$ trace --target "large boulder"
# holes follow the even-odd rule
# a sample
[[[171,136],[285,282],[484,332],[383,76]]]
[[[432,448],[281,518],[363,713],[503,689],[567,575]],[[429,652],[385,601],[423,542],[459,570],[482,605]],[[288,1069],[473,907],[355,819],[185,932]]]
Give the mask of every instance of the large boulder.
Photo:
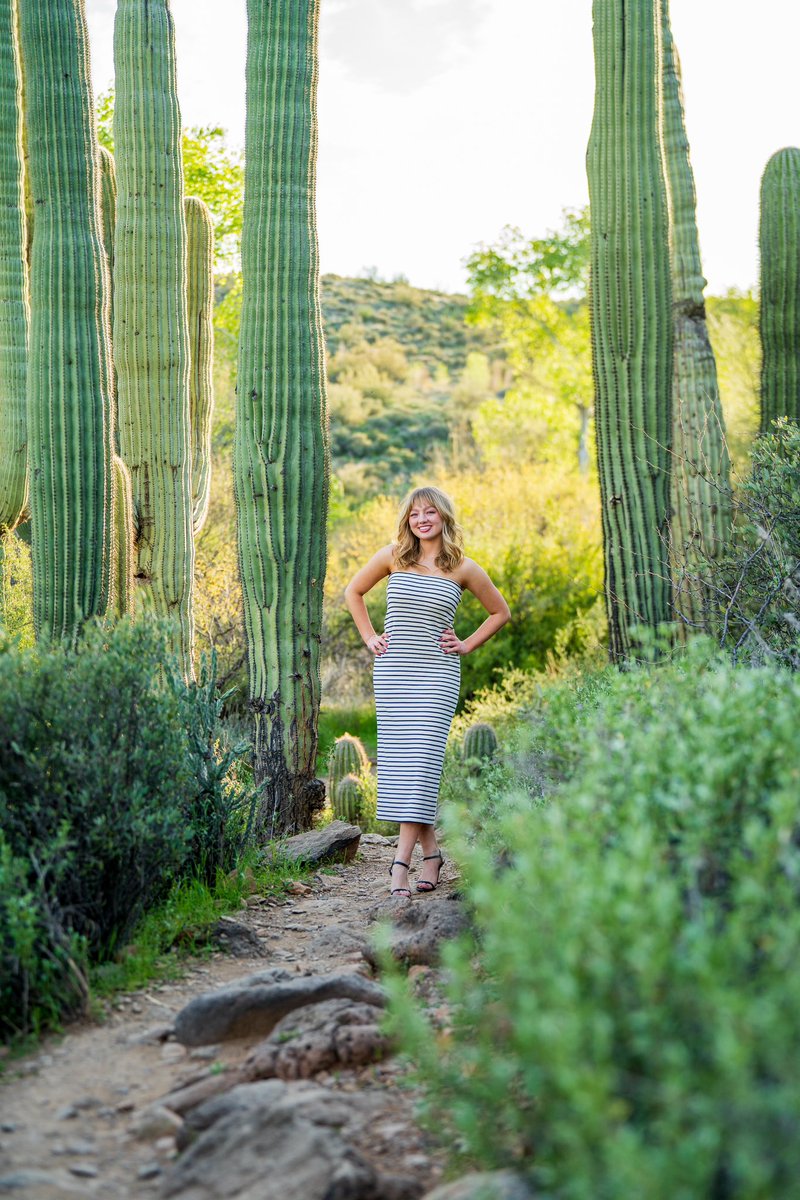
[[[336,861],[346,862],[352,860],[357,852],[362,833],[360,827],[340,820],[335,820],[322,829],[305,832],[289,838],[280,844],[279,850],[281,857],[297,862],[313,865]]]
[[[298,1010],[280,1021],[266,1040],[256,1047],[244,1064],[244,1074],[249,1079],[308,1079],[322,1071],[357,1066],[382,1059],[389,1052],[389,1040],[380,1027],[383,1010],[373,1005],[338,999],[324,1002]]]
[[[278,967],[246,977],[223,988],[196,996],[178,1013],[175,1022],[175,1038],[185,1046],[198,1046],[248,1036],[266,1037],[282,1018],[299,1008],[327,1000],[340,998],[381,1007],[385,1004],[385,994],[380,986],[358,974],[350,973],[315,976],[295,976]]]
[[[442,943],[463,933],[469,928],[469,918],[461,902],[448,898],[409,903],[399,909],[381,905],[374,910],[372,916],[377,919],[387,916],[392,920],[388,948],[395,959],[408,965],[434,965],[438,962]],[[376,965],[380,956],[378,948],[374,945],[368,948],[366,956],[369,961]]]

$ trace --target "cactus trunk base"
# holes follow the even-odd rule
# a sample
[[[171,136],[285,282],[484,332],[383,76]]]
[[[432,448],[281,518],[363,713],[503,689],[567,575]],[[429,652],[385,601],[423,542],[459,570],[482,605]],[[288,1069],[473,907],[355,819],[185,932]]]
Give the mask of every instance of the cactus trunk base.
[[[260,798],[256,820],[256,835],[259,841],[267,841],[311,829],[315,815],[325,806],[326,794],[324,781],[311,775],[300,773],[292,774],[287,767],[285,752],[283,748],[284,737],[280,721],[273,718],[264,720],[263,702],[256,701],[250,703],[255,719],[254,772]]]

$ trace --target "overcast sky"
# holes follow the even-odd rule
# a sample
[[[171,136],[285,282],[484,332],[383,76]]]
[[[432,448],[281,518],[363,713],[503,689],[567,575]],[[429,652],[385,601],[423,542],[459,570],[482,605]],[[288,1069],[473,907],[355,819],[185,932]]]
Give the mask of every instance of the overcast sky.
[[[477,243],[493,240],[507,223],[534,237],[557,225],[562,207],[582,205],[587,199],[584,159],[593,103],[591,0],[321,0],[318,213],[322,271],[352,275],[374,266],[384,278],[404,274],[417,286],[457,290],[464,286],[463,259]],[[683,63],[688,128],[699,197],[699,226],[706,273],[712,293],[757,283],[758,183],[768,156],[783,145],[800,143],[800,3],[785,0],[672,0],[673,30]],[[245,0],[171,0],[176,24],[179,91],[184,124],[223,124],[235,145],[244,140]],[[114,0],[86,0],[95,84],[99,91],[113,83],[112,45]]]

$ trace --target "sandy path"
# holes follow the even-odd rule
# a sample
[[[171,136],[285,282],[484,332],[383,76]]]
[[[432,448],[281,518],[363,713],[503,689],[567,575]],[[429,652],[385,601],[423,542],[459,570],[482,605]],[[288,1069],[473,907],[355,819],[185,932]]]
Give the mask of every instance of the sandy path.
[[[175,1151],[172,1136],[144,1139],[135,1137],[135,1124],[141,1111],[177,1086],[213,1066],[214,1071],[237,1065],[250,1047],[231,1043],[189,1051],[173,1041],[158,1041],[154,1027],[169,1025],[181,1006],[197,994],[273,965],[299,971],[357,970],[358,959],[345,952],[312,962],[306,947],[327,926],[343,925],[363,935],[371,908],[388,894],[388,865],[395,851],[391,845],[363,844],[355,862],[314,876],[310,895],[292,897],[275,906],[254,904],[236,918],[256,931],[266,951],[265,957],[235,958],[216,952],[210,959],[188,959],[184,978],[174,983],[157,983],[140,992],[118,997],[103,1024],[87,1023],[69,1027],[65,1034],[44,1040],[37,1054],[10,1066],[0,1082],[0,1193],[31,1200],[52,1200],[72,1196],[135,1200],[156,1195],[164,1171]],[[405,1069],[393,1059],[368,1067],[318,1076],[316,1081],[335,1090],[380,1089],[396,1097],[397,1123],[386,1125],[386,1138],[376,1129],[375,1155],[383,1167],[418,1176],[430,1186],[441,1175],[441,1165],[414,1124],[408,1090],[396,1086]],[[455,869],[447,864],[438,897],[451,889]],[[426,903],[426,897],[415,897],[413,903]]]

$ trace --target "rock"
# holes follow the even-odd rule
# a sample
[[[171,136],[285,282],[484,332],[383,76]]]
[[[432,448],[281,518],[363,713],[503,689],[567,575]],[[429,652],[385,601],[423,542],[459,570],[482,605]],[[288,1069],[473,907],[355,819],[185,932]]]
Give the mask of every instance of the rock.
[[[150,1162],[139,1168],[137,1172],[137,1178],[144,1181],[156,1178],[162,1174],[162,1166],[157,1162]]]
[[[303,896],[312,894],[313,889],[299,881],[293,880],[286,883],[286,889],[289,894]]]
[[[184,1155],[178,1160],[163,1183],[162,1196],[191,1200],[262,1200],[267,1195],[281,1196],[281,1200],[374,1200],[379,1194],[376,1172],[344,1140],[331,1120],[321,1123],[311,1117],[307,1101],[316,1102],[319,1115],[324,1116],[338,1106],[324,1089],[313,1088],[302,1097],[289,1089],[304,1087],[272,1080],[265,1083],[245,1084],[199,1108],[192,1117],[192,1126],[199,1136]],[[337,1120],[344,1122],[349,1104],[341,1104]]]
[[[39,1200],[61,1200],[65,1197],[86,1197],[85,1187],[63,1174],[31,1169],[32,1170],[19,1170],[0,1177],[0,1195],[12,1195],[16,1192],[24,1192],[25,1196]]]
[[[157,1044],[166,1041],[174,1032],[174,1026],[171,1024],[161,1024],[152,1026],[139,1033],[132,1035],[127,1038],[127,1044],[132,1045]]]
[[[215,1096],[226,1091],[252,1077],[245,1074],[240,1068],[236,1070],[220,1072],[174,1090],[161,1099],[161,1105],[180,1116]]]
[[[68,1120],[77,1118],[79,1114],[78,1108],[74,1105],[67,1105],[58,1110],[56,1117],[57,1120]]]
[[[71,1164],[68,1168],[69,1172],[79,1178],[96,1178],[98,1175],[98,1170],[94,1165],[83,1163]]]
[[[396,846],[399,839],[387,837],[379,834],[371,833],[362,835],[362,842],[367,845],[388,846]]]
[[[215,924],[210,931],[210,938],[219,948],[235,957],[251,958],[265,956],[266,952],[263,942],[251,928],[227,916],[223,916]]]
[[[251,1080],[277,1077],[285,1080],[310,1078],[319,1072],[341,1067],[358,1066],[382,1059],[389,1052],[389,1040],[379,1027],[383,1010],[373,1005],[337,999],[303,1008],[283,1018],[275,1027],[269,1038],[256,1047],[244,1064],[244,1074]]]
[[[356,854],[361,836],[361,828],[336,819],[324,828],[299,834],[289,838],[280,844],[278,854],[283,858],[312,865],[333,861],[350,861]]]
[[[356,973],[298,977],[278,967],[250,976],[216,991],[205,993],[193,999],[176,1017],[175,1034],[178,1041],[188,1046],[202,1045],[239,1037],[267,1035],[284,1016],[299,1008],[329,999],[344,998],[381,1007],[385,1004],[385,995],[380,986]]]
[[[181,1130],[183,1123],[180,1117],[174,1112],[162,1105],[154,1105],[143,1110],[133,1122],[130,1128],[131,1135],[140,1140],[154,1140],[164,1136],[175,1136]]]
[[[447,1184],[440,1185],[425,1195],[424,1200],[534,1200],[535,1194],[521,1175],[511,1170],[501,1170],[493,1172],[471,1173]]]
[[[341,925],[332,925],[323,929],[309,944],[307,948],[307,953],[309,957],[314,959],[324,957],[340,956],[354,954],[364,954],[367,948],[367,943],[365,939],[349,927]]]
[[[458,936],[469,928],[469,921],[466,911],[459,902],[446,899],[440,899],[407,905],[392,915],[392,928],[390,938],[390,951],[394,958],[409,965],[414,964],[434,965],[438,962],[440,945],[444,941]],[[374,965],[378,962],[379,955],[375,946],[370,946],[365,957]]]

